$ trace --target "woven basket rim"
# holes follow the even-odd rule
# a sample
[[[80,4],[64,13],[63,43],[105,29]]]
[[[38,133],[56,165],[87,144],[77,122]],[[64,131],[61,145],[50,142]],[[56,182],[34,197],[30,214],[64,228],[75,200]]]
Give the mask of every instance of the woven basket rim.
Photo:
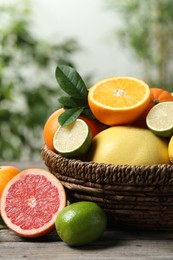
[[[83,161],[79,159],[75,158],[69,158],[62,156],[62,155],[55,152],[49,149],[45,143],[42,148],[42,152],[44,150],[48,152],[54,159],[60,159],[60,158],[64,160],[64,162],[74,163],[75,164],[77,163],[81,165],[82,166],[91,165],[95,166],[110,167],[113,169],[116,167],[128,168],[135,169],[139,169],[158,168],[169,168],[169,167],[173,169],[173,164],[162,164],[144,165],[126,165],[128,164],[122,165],[110,164],[102,163],[98,163],[91,161]]]
[[[173,185],[173,165],[169,164],[158,164],[143,166],[119,165],[108,164],[91,162],[92,161],[82,161],[78,159],[69,159],[62,156],[48,149],[48,147],[44,144],[41,151],[42,158],[47,166],[52,172],[56,174],[56,172],[61,175],[68,177],[86,181],[99,183],[106,184],[111,184],[134,185]]]

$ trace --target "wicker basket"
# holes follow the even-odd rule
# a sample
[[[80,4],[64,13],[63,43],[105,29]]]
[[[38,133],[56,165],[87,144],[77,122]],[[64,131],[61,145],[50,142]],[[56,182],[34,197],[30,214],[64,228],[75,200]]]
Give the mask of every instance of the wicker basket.
[[[66,189],[67,192],[68,200],[72,202],[82,200],[87,200],[96,202],[107,212],[109,219],[109,224],[113,226],[119,226],[143,229],[173,230],[173,165],[132,166],[124,165],[99,164],[91,162],[85,162],[78,160],[65,158],[47,149],[45,144],[42,149],[42,156],[47,167],[62,183]]]

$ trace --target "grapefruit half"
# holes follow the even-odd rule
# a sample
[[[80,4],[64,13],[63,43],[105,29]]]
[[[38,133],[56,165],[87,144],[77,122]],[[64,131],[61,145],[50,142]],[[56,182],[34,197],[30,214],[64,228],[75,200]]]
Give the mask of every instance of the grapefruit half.
[[[64,188],[59,180],[52,174],[46,170],[31,168],[23,171],[11,179],[6,186],[3,191],[1,199],[1,215],[6,225],[13,231],[19,235],[25,237],[38,237],[46,234],[53,230],[55,226],[55,220],[58,214],[66,205],[66,196]]]

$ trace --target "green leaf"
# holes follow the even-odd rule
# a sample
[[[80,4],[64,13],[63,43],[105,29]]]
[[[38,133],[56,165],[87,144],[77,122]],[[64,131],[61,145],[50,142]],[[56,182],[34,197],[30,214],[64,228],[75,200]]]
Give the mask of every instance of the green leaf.
[[[77,98],[87,99],[88,94],[88,90],[83,80],[76,70],[73,68],[69,66],[65,65],[61,65],[57,66],[55,74],[56,74],[56,78],[61,88],[62,89],[68,94],[72,97]]]
[[[64,108],[66,107],[68,108],[72,107],[70,108],[77,107],[81,107],[86,106],[88,105],[86,101],[85,103],[85,100],[81,99],[77,99],[72,97],[66,96],[62,96],[58,99],[59,103],[61,103]]]
[[[68,125],[74,122],[79,116],[83,111],[84,109],[84,107],[78,107],[76,108],[72,108],[67,110],[60,115],[58,119],[59,124],[63,127]]]
[[[92,112],[91,111],[89,107],[84,109],[82,114],[88,118],[95,119],[96,119]]]

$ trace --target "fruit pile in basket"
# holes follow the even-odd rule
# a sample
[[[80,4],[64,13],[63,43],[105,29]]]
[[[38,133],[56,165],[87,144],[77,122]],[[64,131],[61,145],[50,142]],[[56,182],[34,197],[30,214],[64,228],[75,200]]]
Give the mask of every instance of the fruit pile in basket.
[[[75,158],[87,161],[92,161],[97,163],[101,163],[125,165],[142,165],[165,164],[170,164],[173,157],[173,95],[167,91],[161,88],[152,88],[146,83],[143,80],[131,77],[117,77],[107,78],[96,83],[91,88],[87,88],[84,82],[78,73],[71,67],[61,65],[56,68],[56,77],[60,87],[61,87],[66,95],[59,98],[62,107],[53,113],[48,119],[44,127],[44,137],[45,143],[49,149],[68,158]]]
[[[43,129],[45,143],[50,150],[65,157],[100,163],[127,165],[138,165],[171,164],[173,160],[173,95],[161,88],[151,88],[142,80],[130,77],[114,77],[105,79],[100,81],[88,89],[80,76],[73,68],[61,65],[56,68],[56,77],[60,87],[63,89],[66,95],[59,98],[62,107],[53,113],[47,120]],[[94,241],[101,237],[107,226],[107,217],[103,209],[94,202],[88,201],[77,202],[67,206],[65,189],[60,181],[51,173],[42,169],[26,169],[23,171],[11,166],[0,166],[0,213],[6,225],[12,230],[20,236],[32,238],[47,234],[56,227],[59,237],[69,245],[83,245]]]

